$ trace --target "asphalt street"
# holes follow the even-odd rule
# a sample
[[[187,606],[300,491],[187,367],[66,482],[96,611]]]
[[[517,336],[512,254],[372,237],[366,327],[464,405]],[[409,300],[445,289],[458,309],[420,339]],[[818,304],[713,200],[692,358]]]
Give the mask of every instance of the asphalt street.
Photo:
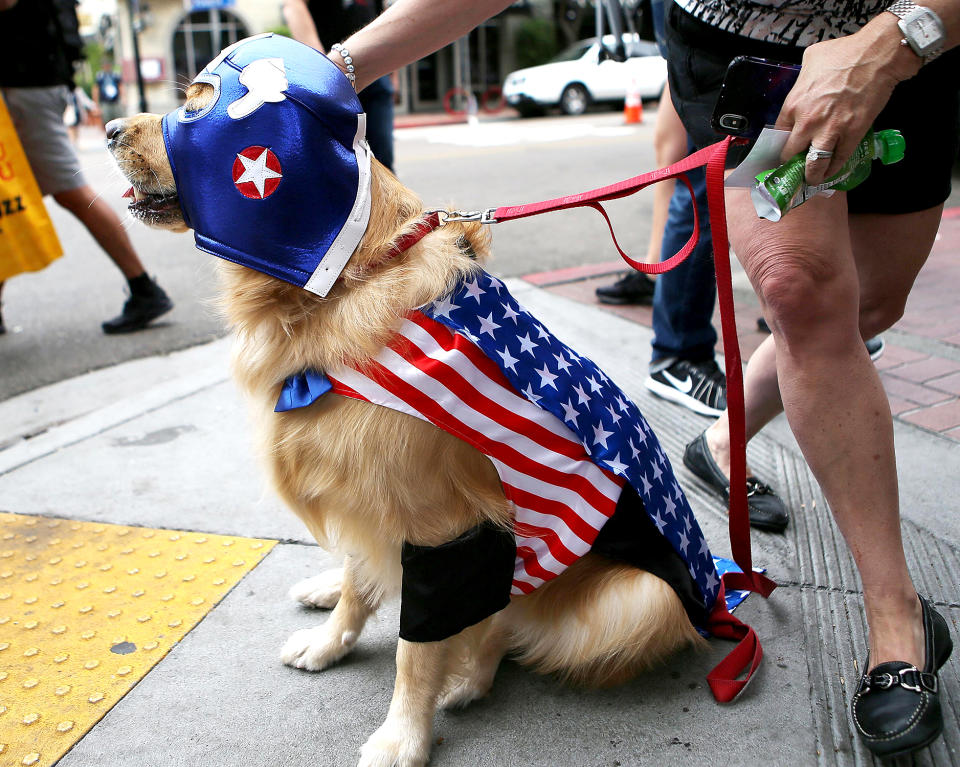
[[[125,336],[104,336],[99,323],[119,312],[126,297],[123,277],[78,221],[47,197],[47,202],[66,255],[42,272],[19,276],[8,282],[1,300],[7,334],[0,337],[0,401],[51,383],[126,361],[187,348],[224,335],[224,326],[216,310],[213,258],[195,249],[191,235],[153,231],[128,217],[122,195],[127,187],[95,131],[81,136],[80,153],[86,180],[118,211],[145,265],[174,300],[176,308],[148,330]],[[477,209],[534,202],[593,189],[655,169],[652,133],[656,111],[647,106],[642,124],[625,125],[619,111],[595,111],[579,117],[491,118],[474,125],[460,124],[398,129],[396,133],[396,169],[400,179],[420,195],[426,207]],[[618,257],[602,218],[593,210],[575,209],[494,226],[494,257],[490,271],[511,278],[577,265],[614,262]],[[642,258],[647,248],[653,192],[648,188],[631,197],[606,204],[622,246],[629,253]],[[946,206],[960,205],[959,182]]]
[[[83,135],[80,152],[86,179],[122,216],[144,264],[175,301],[177,308],[149,330],[122,337],[102,335],[99,323],[119,312],[125,298],[125,284],[120,274],[78,221],[47,197],[47,202],[65,251],[64,257],[40,273],[19,276],[8,283],[3,294],[3,315],[8,331],[0,340],[0,400],[54,382],[127,360],[186,348],[222,335],[223,326],[214,306],[215,287],[212,257],[195,250],[191,235],[151,231],[128,218],[121,194],[127,188],[96,134]],[[625,126],[620,113],[603,111],[577,117],[496,120],[472,126],[466,124],[404,129],[396,132],[397,173],[430,207],[453,206],[472,209],[534,201],[591,189],[654,169],[652,141],[654,111],[648,108],[643,124]],[[495,234],[494,273],[510,276],[617,258],[601,218],[592,211],[574,211],[506,224]],[[646,252],[652,192],[646,191],[611,206],[621,239],[632,252]]]

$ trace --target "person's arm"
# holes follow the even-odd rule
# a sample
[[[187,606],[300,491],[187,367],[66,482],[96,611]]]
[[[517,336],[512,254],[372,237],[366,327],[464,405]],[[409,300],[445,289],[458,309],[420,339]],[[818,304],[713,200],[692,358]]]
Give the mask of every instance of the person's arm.
[[[398,0],[368,25],[342,42],[354,61],[357,91],[361,90],[379,78],[430,54],[461,37],[485,20],[509,6],[512,0],[475,0],[467,4],[460,0]],[[341,57],[335,55],[330,58],[339,68],[346,70]]]
[[[75,91],[81,111],[91,111],[97,109],[97,104],[90,98],[82,87],[76,86]]]
[[[282,9],[284,19],[291,32],[293,38],[322,52],[326,52],[320,40],[311,14],[305,0],[284,0]]]
[[[900,45],[903,35],[897,25],[899,18],[884,10],[857,32],[848,36],[811,45],[804,53],[802,70],[781,111],[776,127],[791,130],[791,136],[784,148],[783,158],[807,151],[810,146],[835,152],[830,159],[807,163],[807,181],[814,184],[838,172],[888,101],[895,85],[918,74],[924,63],[909,46]],[[947,32],[944,52],[960,44],[960,0],[918,0],[918,4],[931,9],[939,16]]]

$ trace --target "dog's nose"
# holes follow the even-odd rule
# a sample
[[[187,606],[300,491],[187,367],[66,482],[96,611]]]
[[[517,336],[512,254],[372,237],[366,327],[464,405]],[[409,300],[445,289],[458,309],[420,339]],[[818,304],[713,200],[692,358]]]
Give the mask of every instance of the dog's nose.
[[[122,131],[124,120],[123,118],[117,118],[107,123],[105,127],[105,134],[107,139],[109,140]]]

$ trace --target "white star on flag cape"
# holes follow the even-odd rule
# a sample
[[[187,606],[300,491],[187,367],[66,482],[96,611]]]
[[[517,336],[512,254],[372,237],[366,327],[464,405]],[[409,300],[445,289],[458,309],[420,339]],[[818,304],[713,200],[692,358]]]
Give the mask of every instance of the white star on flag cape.
[[[579,412],[573,404],[572,401],[572,397],[565,403],[560,403],[564,410],[564,421],[576,423],[579,413]]]
[[[537,344],[530,338],[529,333],[522,337],[517,336],[520,343],[520,350],[521,354],[526,352],[535,357],[536,355],[535,351]]]
[[[503,361],[503,365],[511,370],[515,370],[515,365],[519,360],[511,355],[509,348],[505,347],[503,351],[497,351]]]

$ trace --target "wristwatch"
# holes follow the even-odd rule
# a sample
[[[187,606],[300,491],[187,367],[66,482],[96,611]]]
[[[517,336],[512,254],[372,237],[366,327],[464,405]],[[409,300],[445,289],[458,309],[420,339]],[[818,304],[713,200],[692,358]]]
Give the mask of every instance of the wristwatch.
[[[942,53],[946,37],[945,27],[936,13],[931,9],[917,5],[909,0],[897,0],[885,10],[899,17],[898,27],[904,35],[900,45],[908,46],[927,64]]]

